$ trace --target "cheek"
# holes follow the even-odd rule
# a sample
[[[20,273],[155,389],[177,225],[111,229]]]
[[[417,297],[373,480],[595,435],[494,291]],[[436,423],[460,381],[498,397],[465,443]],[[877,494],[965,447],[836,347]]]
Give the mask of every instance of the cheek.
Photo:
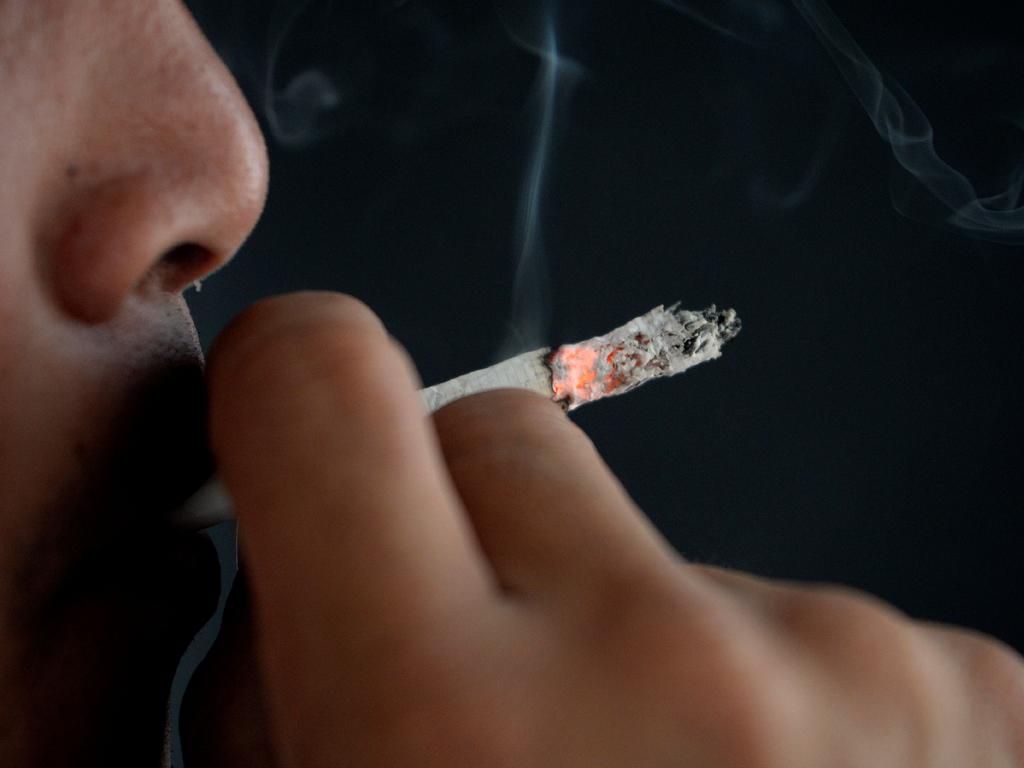
[[[8,368],[14,357],[25,354],[23,349],[25,337],[32,323],[33,307],[38,306],[41,290],[33,272],[32,252],[11,222],[8,210],[4,209],[2,198],[6,182],[0,185],[0,374]],[[2,151],[0,147],[0,168],[3,168]]]
[[[39,322],[39,302],[34,294],[36,289],[25,268],[26,259],[18,259],[5,249],[0,255],[0,426],[0,485],[3,489],[3,501],[0,505],[0,524],[5,532],[23,532],[24,510],[42,505],[45,486],[59,484],[62,474],[53,470],[55,447],[53,432],[55,424],[67,419],[61,412],[61,383],[52,365],[50,341]],[[0,549],[0,563],[8,547],[4,547]]]

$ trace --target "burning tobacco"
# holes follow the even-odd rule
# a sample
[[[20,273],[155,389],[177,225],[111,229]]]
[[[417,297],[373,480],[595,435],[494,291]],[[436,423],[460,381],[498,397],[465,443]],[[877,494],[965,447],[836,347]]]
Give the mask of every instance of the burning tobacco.
[[[544,348],[525,353],[492,366],[422,390],[421,396],[428,411],[433,411],[452,401],[474,393],[506,387],[530,389],[561,403],[569,410],[605,397],[625,393],[651,380],[680,373],[695,365],[720,356],[722,344],[739,334],[741,323],[734,310],[718,311],[714,305],[702,311],[683,310],[676,304],[666,309],[662,305],[604,335],[554,349]]]
[[[698,312],[682,309],[676,304],[667,308],[660,306],[608,333],[578,343],[534,350],[419,391],[426,410],[432,412],[453,401],[472,394],[502,388],[516,388],[532,390],[561,404],[568,410],[607,397],[625,393],[651,380],[678,374],[698,364],[719,357],[723,344],[736,336],[742,327],[734,310],[718,310],[714,305]],[[172,516],[172,523],[179,527],[201,528],[234,518],[230,499],[218,478],[214,477]]]

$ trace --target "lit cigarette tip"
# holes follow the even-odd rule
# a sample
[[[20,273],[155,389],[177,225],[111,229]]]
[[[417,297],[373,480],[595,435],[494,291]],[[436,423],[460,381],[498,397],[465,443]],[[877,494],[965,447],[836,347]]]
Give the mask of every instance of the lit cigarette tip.
[[[569,410],[609,396],[622,394],[654,379],[678,374],[697,364],[720,357],[722,345],[739,333],[742,324],[733,309],[719,310],[713,305],[701,311],[685,310],[676,304],[667,308],[660,306],[606,334],[577,343],[533,350],[497,364],[422,390],[420,394],[429,413],[453,401],[472,394],[507,387],[528,389],[561,403]]]
[[[718,310],[714,305],[699,311],[681,309],[678,303],[667,308],[660,306],[608,333],[578,343],[534,350],[419,391],[426,410],[429,414],[450,402],[475,393],[504,388],[529,389],[560,403],[569,410],[606,397],[622,394],[652,380],[678,374],[696,365],[719,357],[723,345],[741,331],[741,322],[733,309]],[[231,500],[216,475],[170,518],[174,526],[197,529],[233,519]]]
[[[625,393],[649,381],[680,373],[697,364],[720,357],[722,345],[739,333],[742,324],[733,309],[719,311],[714,305],[702,311],[682,310],[677,303],[667,309],[661,306],[607,334],[574,344],[560,346],[546,357],[552,373],[552,388],[554,399],[565,403],[569,410],[605,397]]]

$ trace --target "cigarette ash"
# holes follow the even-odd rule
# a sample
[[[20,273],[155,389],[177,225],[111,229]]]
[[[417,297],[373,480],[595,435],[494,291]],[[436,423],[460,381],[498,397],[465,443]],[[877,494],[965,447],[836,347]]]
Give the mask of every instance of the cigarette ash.
[[[680,373],[693,366],[720,356],[722,345],[740,332],[741,322],[733,309],[719,311],[714,305],[700,311],[684,310],[677,303],[666,309],[661,306],[609,333],[580,343],[560,346],[548,355],[546,361],[551,370],[554,398],[570,410],[602,398],[627,392],[650,380]]]

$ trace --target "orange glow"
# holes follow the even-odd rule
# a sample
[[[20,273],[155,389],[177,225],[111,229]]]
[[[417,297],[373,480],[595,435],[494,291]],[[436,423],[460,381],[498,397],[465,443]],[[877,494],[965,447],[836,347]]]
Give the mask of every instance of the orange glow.
[[[602,398],[613,393],[628,382],[629,372],[637,361],[637,354],[628,354],[622,345],[585,345],[563,346],[554,353],[551,362],[553,375],[552,384],[555,399],[567,401],[573,405]]]
[[[564,375],[553,380],[552,384],[556,399],[589,400],[590,388],[597,376],[595,367],[598,357],[597,349],[581,346],[566,346],[558,350],[557,358],[560,368]]]

